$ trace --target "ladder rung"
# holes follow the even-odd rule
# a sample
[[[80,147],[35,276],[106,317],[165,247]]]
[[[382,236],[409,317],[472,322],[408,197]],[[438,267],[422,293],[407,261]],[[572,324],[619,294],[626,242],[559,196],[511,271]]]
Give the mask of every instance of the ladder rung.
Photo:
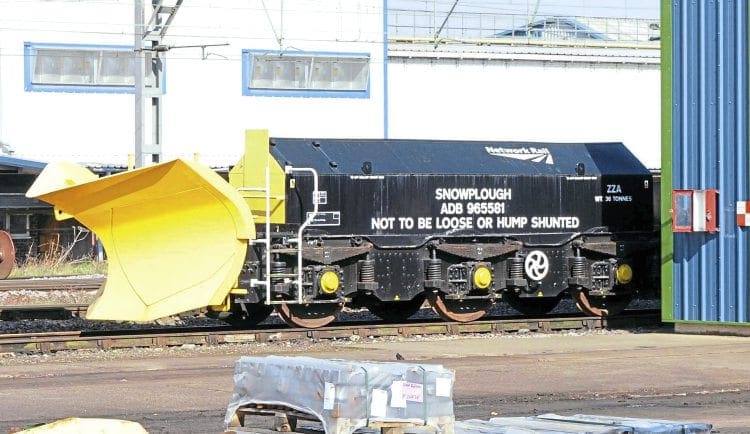
[[[279,278],[292,277],[296,277],[298,276],[297,273],[273,273],[269,276],[272,278]]]

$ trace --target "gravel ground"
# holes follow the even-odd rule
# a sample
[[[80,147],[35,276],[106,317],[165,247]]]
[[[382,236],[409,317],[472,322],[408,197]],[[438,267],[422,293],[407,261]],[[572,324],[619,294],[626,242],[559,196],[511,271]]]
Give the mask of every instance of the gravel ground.
[[[33,422],[54,420],[71,415],[118,418],[140,422],[152,433],[219,433],[231,394],[233,366],[238,356],[272,354],[360,360],[392,361],[396,351],[415,363],[439,363],[457,372],[454,388],[454,411],[458,419],[516,416],[554,412],[567,415],[580,413],[696,421],[714,423],[716,433],[750,432],[748,374],[748,349],[745,338],[720,336],[691,336],[645,330],[615,331],[600,330],[550,333],[521,333],[340,339],[315,342],[306,338],[293,342],[269,342],[208,347],[188,346],[169,348],[63,352],[43,355],[5,355],[0,360],[0,430]]]
[[[20,289],[16,290],[5,290],[0,292],[0,307],[10,305],[45,305],[68,304],[89,304],[94,300],[98,290],[81,290],[77,289],[57,290],[39,290]]]
[[[343,353],[363,344],[380,344],[422,342],[433,342],[438,345],[450,345],[450,341],[462,341],[467,339],[493,341],[500,339],[511,341],[516,340],[553,339],[558,336],[612,336],[653,331],[651,328],[641,330],[585,330],[536,333],[525,330],[509,333],[473,333],[458,335],[423,335],[370,337],[350,336],[346,338],[335,338],[328,340],[303,339],[279,341],[272,339],[267,342],[237,343],[229,343],[216,346],[187,344],[180,346],[145,348],[138,347],[103,350],[99,349],[84,349],[72,351],[60,351],[52,353],[0,353],[0,366],[9,365],[49,363],[72,363],[99,360],[124,360],[221,355],[235,355],[240,356],[260,354],[297,354],[309,352],[324,352]]]

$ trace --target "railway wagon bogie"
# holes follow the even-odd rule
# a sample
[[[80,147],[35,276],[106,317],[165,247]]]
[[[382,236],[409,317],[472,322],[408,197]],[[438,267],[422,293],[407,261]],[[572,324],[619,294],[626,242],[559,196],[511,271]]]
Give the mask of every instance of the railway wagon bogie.
[[[198,163],[177,160],[97,180],[76,167],[49,165],[28,193],[54,204],[59,218],[73,215],[99,235],[109,256],[110,279],[101,298],[88,310],[91,317],[105,319],[148,320],[206,306],[217,316],[243,326],[260,322],[274,311],[289,325],[312,328],[328,325],[345,306],[366,308],[385,321],[406,320],[426,302],[445,320],[466,322],[480,319],[494,303],[503,302],[530,316],[552,311],[563,296],[570,294],[583,312],[599,316],[621,312],[637,289],[639,279],[648,272],[641,259],[654,249],[652,175],[619,143],[570,144],[397,140],[342,140],[270,139],[266,131],[247,131],[245,156],[229,171],[229,184]],[[155,243],[144,242],[143,233],[153,236]]]

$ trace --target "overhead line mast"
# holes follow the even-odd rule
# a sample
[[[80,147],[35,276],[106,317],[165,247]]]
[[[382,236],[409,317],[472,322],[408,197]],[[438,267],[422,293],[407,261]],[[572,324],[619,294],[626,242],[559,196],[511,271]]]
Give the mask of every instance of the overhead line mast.
[[[135,167],[142,167],[146,165],[162,162],[162,105],[163,87],[162,79],[163,63],[159,53],[166,52],[167,48],[162,41],[183,0],[175,0],[169,5],[165,5],[163,0],[153,0],[148,8],[151,13],[148,21],[144,21],[145,15],[144,0],[134,0],[134,45],[136,66],[135,71],[135,123],[134,127],[135,143]],[[150,140],[146,138],[144,126],[147,112],[151,111],[151,129]]]

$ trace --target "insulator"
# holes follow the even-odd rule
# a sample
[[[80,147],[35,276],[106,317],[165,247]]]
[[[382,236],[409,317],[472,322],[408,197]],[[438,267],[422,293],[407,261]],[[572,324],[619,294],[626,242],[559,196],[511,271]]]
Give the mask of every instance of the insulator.
[[[375,282],[375,267],[374,260],[368,259],[359,261],[359,282]]]
[[[435,259],[433,258],[426,261],[426,280],[441,280],[441,275],[442,261],[439,259]]]
[[[275,261],[271,263],[271,274],[272,276],[276,274],[282,274],[286,273],[286,263],[284,262]],[[283,278],[271,278],[272,283],[283,283]]]
[[[524,279],[524,257],[512,257],[508,259],[508,277],[511,279]]]
[[[569,258],[571,277],[579,277],[586,278],[586,265],[585,258],[580,256],[574,256]]]

